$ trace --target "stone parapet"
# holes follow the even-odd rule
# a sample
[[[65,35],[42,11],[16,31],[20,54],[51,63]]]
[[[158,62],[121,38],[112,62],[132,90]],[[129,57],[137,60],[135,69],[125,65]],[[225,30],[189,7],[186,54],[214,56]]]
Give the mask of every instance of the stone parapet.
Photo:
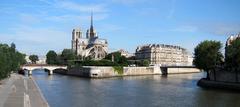
[[[200,70],[192,67],[174,67],[163,69],[162,68],[158,66],[144,67],[123,67],[123,70],[121,74],[112,67],[106,66],[107,67],[101,66],[82,66],[84,67],[80,67],[72,68],[67,71],[55,71],[55,73],[57,73],[69,75],[85,77],[98,78],[110,77],[121,76],[125,76],[142,75],[149,75],[170,74],[183,73],[187,73],[200,72]]]

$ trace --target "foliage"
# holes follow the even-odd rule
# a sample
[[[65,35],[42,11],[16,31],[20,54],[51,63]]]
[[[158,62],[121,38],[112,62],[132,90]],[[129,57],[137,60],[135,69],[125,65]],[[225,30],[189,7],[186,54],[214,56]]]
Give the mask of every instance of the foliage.
[[[79,60],[83,58],[80,56],[75,55],[74,51],[70,49],[65,49],[60,53],[62,54],[57,54],[56,52],[52,50],[48,51],[47,55],[46,53],[46,57],[47,59],[46,60],[47,64],[56,65],[74,65],[70,63],[73,63],[68,61]]]
[[[123,66],[127,66],[128,64],[127,58],[124,56],[122,56],[120,52],[113,52],[115,53],[108,54],[105,58],[105,59],[110,60],[112,60],[112,57],[114,61],[112,61],[118,64]]]
[[[11,71],[15,71],[19,69],[20,66],[26,63],[25,56],[25,55],[19,52],[15,49],[16,47],[14,43],[12,43],[10,48],[7,44],[0,44],[0,79],[6,78],[9,74],[10,76]]]
[[[146,59],[144,60],[128,60],[129,65],[143,66],[149,66],[150,65],[150,61]]]
[[[11,43],[11,47],[9,47],[15,51],[16,47],[17,46],[13,43]]]
[[[39,60],[37,55],[30,55],[29,58],[33,64],[37,64],[35,63]]]
[[[104,59],[100,60],[85,60],[83,61],[79,60],[73,61],[75,60],[69,61],[68,65],[69,63],[68,67],[74,67],[89,66],[112,66],[114,70],[115,71],[119,74],[122,75],[123,73],[123,66],[109,60]]]
[[[232,69],[230,68],[235,69],[238,71],[240,70],[240,39],[237,39],[233,41],[231,45],[227,46],[226,45],[225,56],[225,61],[226,67]]]
[[[115,71],[120,75],[124,74],[123,73],[123,66],[113,66],[114,71]]]
[[[204,41],[197,45],[197,46],[194,50],[194,58],[193,62],[196,67],[203,70],[207,72],[207,77],[209,80],[209,75],[210,71],[211,71],[215,70],[216,66],[221,64],[222,62],[223,54],[222,56],[221,49],[222,45],[221,44],[219,41],[211,41],[205,40],[207,41]]]
[[[108,60],[104,59],[102,60],[95,60],[97,61],[93,60],[86,60],[82,61],[80,60],[74,61],[74,60],[69,62],[70,66],[118,66],[118,64]]]
[[[142,63],[143,66],[149,66],[150,62],[149,60],[143,60]]]
[[[55,65],[58,64],[58,58],[56,57],[58,57],[55,51],[51,50],[46,54],[46,63],[51,65]]]
[[[237,39],[233,41],[231,45],[227,46],[226,45],[225,54],[225,61],[226,69],[230,70],[231,71],[235,71],[236,73],[236,79],[238,82],[238,76],[237,76],[240,69],[240,39]]]
[[[58,55],[53,51],[49,51],[46,56],[47,56],[47,61],[45,61],[49,64],[66,65],[70,66],[68,67],[81,66],[127,66],[128,64],[127,58],[123,56],[118,52],[117,52],[107,55],[105,59],[99,60],[91,60],[91,58],[89,57],[85,57],[85,58],[81,56],[77,56],[73,50],[69,49],[64,49],[60,55]],[[114,62],[111,61],[112,57],[113,54],[114,58]]]
[[[61,59],[60,57],[61,61],[59,62],[64,65],[67,65],[69,60],[73,60],[77,58],[73,50],[69,49],[64,49],[62,52],[61,57],[60,55]]]

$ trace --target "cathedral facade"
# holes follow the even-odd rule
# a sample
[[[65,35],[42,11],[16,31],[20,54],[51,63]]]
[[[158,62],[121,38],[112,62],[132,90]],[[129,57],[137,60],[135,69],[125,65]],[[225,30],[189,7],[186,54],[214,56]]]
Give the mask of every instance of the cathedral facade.
[[[100,60],[104,58],[107,55],[108,51],[108,43],[106,39],[103,39],[99,38],[93,26],[93,18],[91,15],[91,25],[89,29],[88,29],[86,33],[86,37],[84,37],[83,32],[81,29],[73,29],[72,34],[72,50],[78,55],[83,57],[84,58],[90,58],[94,60]]]

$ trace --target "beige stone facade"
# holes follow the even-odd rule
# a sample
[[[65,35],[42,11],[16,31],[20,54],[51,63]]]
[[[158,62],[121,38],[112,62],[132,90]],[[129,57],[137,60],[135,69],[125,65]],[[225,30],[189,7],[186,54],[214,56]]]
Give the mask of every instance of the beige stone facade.
[[[125,56],[127,58],[134,56],[132,53],[130,53],[127,51],[123,49],[121,49],[115,52],[120,52],[121,54],[121,56]]]
[[[186,50],[187,49],[182,48],[179,46],[168,45],[160,44],[150,44],[148,45],[138,46],[136,50],[135,56],[136,54],[136,59],[141,60],[149,60],[150,62],[150,64],[155,64],[163,66],[179,66],[183,65],[183,66],[191,64],[190,58],[189,58],[190,56]]]
[[[228,38],[226,42],[226,46],[232,45],[231,44],[232,42],[237,39],[240,39],[240,32],[239,34],[233,35],[232,35]]]
[[[72,34],[72,50],[76,52],[76,54],[86,58],[87,57],[89,57],[94,60],[98,60],[102,59],[107,55],[108,49],[108,43],[106,39],[103,39],[99,38],[94,28],[93,29],[93,25],[92,16],[91,19],[91,24],[90,29],[88,29],[86,33],[86,37],[87,38],[83,37],[83,31],[80,29],[73,29]]]

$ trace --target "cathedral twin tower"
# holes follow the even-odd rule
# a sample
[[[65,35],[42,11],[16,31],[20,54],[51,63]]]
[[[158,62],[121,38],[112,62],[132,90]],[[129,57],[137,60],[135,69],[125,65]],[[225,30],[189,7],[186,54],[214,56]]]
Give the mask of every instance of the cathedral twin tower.
[[[98,38],[98,36],[93,26],[93,17],[91,14],[91,23],[90,27],[87,31],[86,34],[86,38],[83,37],[83,31],[82,33],[81,29],[73,29],[72,34],[72,50],[78,55],[82,56],[84,58],[89,58],[94,60],[98,60],[102,59],[107,55],[108,49],[108,44],[106,39],[102,39]]]

